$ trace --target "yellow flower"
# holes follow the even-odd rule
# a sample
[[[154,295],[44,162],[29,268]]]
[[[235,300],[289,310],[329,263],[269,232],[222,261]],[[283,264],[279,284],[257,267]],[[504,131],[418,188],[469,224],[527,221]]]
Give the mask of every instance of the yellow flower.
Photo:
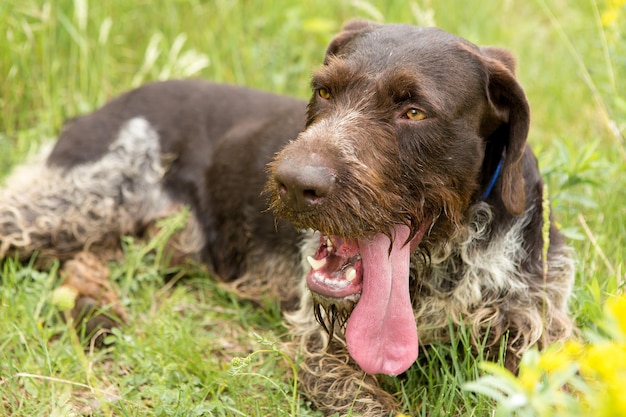
[[[603,26],[606,27],[611,26],[616,22],[619,15],[617,10],[611,9],[613,10],[607,10],[602,14],[601,21]]]
[[[536,389],[544,373],[542,369],[538,366],[540,361],[541,355],[537,350],[533,349],[525,353],[520,363],[518,378],[519,386],[523,389],[525,393],[530,394]]]
[[[622,11],[622,7],[626,4],[626,0],[609,0],[603,13],[601,18],[602,24],[605,27],[611,26],[616,23]]]
[[[613,342],[600,342],[589,346],[585,355],[580,359],[581,374],[589,378],[596,380],[609,386],[616,384],[616,380],[626,376],[626,344]]]
[[[556,372],[565,369],[574,363],[584,352],[584,347],[579,341],[571,340],[562,345],[553,345],[543,352],[539,360],[539,367],[543,370],[548,373]]]
[[[608,3],[608,8],[611,8],[618,9],[623,6],[626,5],[626,0],[610,0],[606,3]]]
[[[535,390],[541,379],[543,372],[537,367],[525,367],[520,369],[518,378],[520,385],[526,393],[531,393]]]
[[[596,384],[588,384],[588,389],[584,394],[582,401],[588,411],[587,415],[599,417],[603,417],[626,416],[626,396],[623,395],[623,385]],[[620,378],[621,382],[624,383],[624,378]]]
[[[616,322],[618,326],[618,329],[622,336],[626,336],[626,297],[624,296],[617,297],[608,299],[605,305],[606,307],[607,315],[611,316]]]

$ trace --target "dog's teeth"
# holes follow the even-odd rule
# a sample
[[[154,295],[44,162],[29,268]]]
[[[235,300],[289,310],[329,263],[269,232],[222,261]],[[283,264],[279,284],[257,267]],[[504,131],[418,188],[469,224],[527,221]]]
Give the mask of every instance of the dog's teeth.
[[[326,259],[317,260],[310,256],[307,256],[307,260],[313,270],[318,270],[325,266],[326,262]]]
[[[353,281],[356,277],[357,274],[355,269],[354,267],[350,267],[346,270],[345,275],[345,277],[347,281]]]
[[[334,246],[332,242],[328,236],[326,239],[326,245],[328,249],[328,250],[332,250]]]

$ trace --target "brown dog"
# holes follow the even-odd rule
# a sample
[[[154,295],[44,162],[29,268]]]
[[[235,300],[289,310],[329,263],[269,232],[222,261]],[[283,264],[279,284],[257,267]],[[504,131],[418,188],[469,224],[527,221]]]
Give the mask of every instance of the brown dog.
[[[173,81],[148,85],[119,97],[92,114],[73,120],[64,130],[46,162],[14,175],[0,195],[0,257],[17,252],[24,259],[39,250],[41,258],[66,259],[67,285],[75,289],[81,307],[114,300],[102,279],[94,286],[90,274],[124,234],[145,235],[155,221],[188,205],[192,214],[187,226],[171,243],[175,260],[191,256],[208,264],[217,277],[230,283],[251,299],[269,295],[281,298],[286,309],[299,307],[286,315],[303,355],[300,372],[301,385],[315,405],[326,413],[379,416],[398,410],[394,398],[378,387],[374,373],[401,374],[415,362],[419,343],[448,342],[450,328],[469,327],[473,343],[497,351],[502,339],[507,343],[507,364],[514,369],[521,353],[533,344],[544,345],[568,336],[573,328],[566,309],[573,279],[573,263],[558,231],[550,225],[548,259],[542,258],[542,182],[535,159],[526,142],[530,113],[523,90],[515,79],[513,57],[501,48],[481,48],[438,29],[350,22],[329,45],[324,65],[313,74],[313,96],[306,111],[304,102],[250,90],[195,81]],[[263,189],[277,218],[268,211]]]

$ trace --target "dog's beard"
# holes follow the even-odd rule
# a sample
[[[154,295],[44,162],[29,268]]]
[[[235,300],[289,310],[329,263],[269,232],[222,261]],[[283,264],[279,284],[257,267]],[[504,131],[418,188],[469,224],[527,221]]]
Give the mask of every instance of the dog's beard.
[[[356,303],[356,301],[345,299],[339,300],[326,298],[316,293],[313,293],[314,309],[315,318],[322,327],[331,337],[336,331],[341,332],[345,332],[345,326]]]

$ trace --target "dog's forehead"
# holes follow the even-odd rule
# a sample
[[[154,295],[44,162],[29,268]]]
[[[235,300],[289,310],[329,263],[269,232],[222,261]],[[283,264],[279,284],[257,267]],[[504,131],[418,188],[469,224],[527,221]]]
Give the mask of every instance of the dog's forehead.
[[[462,38],[437,28],[425,27],[397,24],[391,24],[371,28],[356,34],[338,50],[327,58],[324,66],[314,73],[314,84],[327,86],[336,91],[346,90],[347,86],[359,84],[356,90],[364,93],[398,96],[406,95],[427,98],[435,108],[452,110],[462,103],[472,102],[483,96],[485,69],[480,50],[477,46]]]
[[[373,72],[380,73],[386,69],[401,66],[409,69],[414,68],[425,74],[432,73],[436,75],[450,70],[455,71],[465,68],[475,68],[477,63],[475,57],[470,51],[480,51],[477,46],[462,38],[438,28],[396,24],[389,24],[372,29],[356,37],[342,56],[369,69]]]

